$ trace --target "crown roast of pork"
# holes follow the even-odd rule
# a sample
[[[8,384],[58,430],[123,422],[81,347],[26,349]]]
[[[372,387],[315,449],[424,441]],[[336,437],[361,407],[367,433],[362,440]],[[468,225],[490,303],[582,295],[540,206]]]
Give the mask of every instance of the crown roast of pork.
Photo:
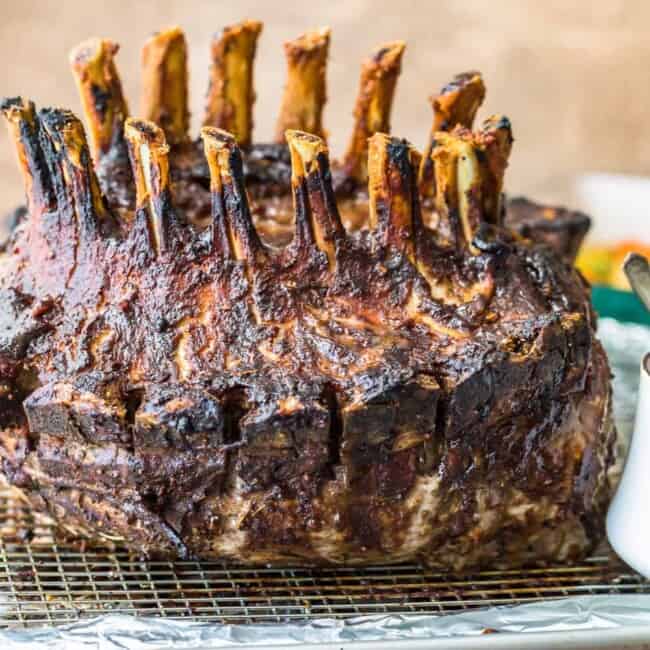
[[[113,58],[118,47],[109,40],[93,39],[75,49],[71,57],[88,129],[68,110],[36,107],[24,98],[9,98],[2,105],[26,184],[27,208],[0,253],[0,437],[3,474],[30,502],[72,532],[121,543],[145,552],[256,563],[375,563],[421,561],[437,568],[493,567],[579,559],[601,538],[613,438],[608,364],[595,333],[588,289],[569,261],[584,232],[579,215],[517,201],[512,217],[503,199],[504,174],[513,140],[509,120],[497,114],[471,130],[486,89],[478,72],[459,75],[432,99],[434,122],[422,154],[402,139],[388,135],[390,110],[405,44],[386,43],[363,64],[350,144],[339,162],[331,164],[322,120],[330,30],[315,30],[285,45],[288,73],[274,144],[252,144],[253,61],[261,23],[248,21],[225,29],[212,43],[209,92],[200,139],[189,138],[185,36],[177,27],[155,34],[143,50],[144,93],[138,120],[130,116]],[[561,254],[541,242],[550,231]]]

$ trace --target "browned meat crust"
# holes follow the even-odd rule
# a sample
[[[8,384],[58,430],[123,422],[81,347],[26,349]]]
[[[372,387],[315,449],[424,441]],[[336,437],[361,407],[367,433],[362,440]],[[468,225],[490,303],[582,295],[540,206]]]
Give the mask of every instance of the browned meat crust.
[[[66,110],[42,109],[17,97],[1,104],[17,146],[27,186],[29,215],[18,224],[0,258],[0,452],[5,478],[67,526],[153,553],[218,558],[251,563],[368,563],[413,560],[451,569],[579,559],[599,541],[609,493],[607,475],[614,436],[607,360],[595,336],[588,289],[570,263],[503,228],[501,189],[512,137],[508,121],[494,117],[475,133],[461,127],[437,133],[434,151],[436,229],[426,228],[417,183],[422,158],[405,140],[370,133],[367,196],[346,182],[347,201],[337,201],[326,143],[319,136],[289,129],[288,147],[261,145],[240,149],[234,136],[210,125],[198,143],[187,141],[183,87],[177,63],[184,58],[184,38],[170,29],[148,44],[147,78],[172,70],[178,92],[159,93],[166,117],[161,128],[145,120],[127,119],[125,128],[90,105],[97,175],[79,119]],[[124,105],[109,60],[105,102],[115,116]],[[345,212],[366,208],[356,231],[344,228]],[[286,191],[290,192],[296,216],[286,220]],[[110,57],[116,48],[103,47],[101,57]],[[262,238],[254,223],[268,225]]]
[[[588,215],[581,212],[568,210],[564,208],[541,205],[522,197],[515,197],[508,200],[506,215],[506,225],[524,237],[548,245],[566,260],[573,263],[577,256],[580,247],[590,227],[591,221]]]

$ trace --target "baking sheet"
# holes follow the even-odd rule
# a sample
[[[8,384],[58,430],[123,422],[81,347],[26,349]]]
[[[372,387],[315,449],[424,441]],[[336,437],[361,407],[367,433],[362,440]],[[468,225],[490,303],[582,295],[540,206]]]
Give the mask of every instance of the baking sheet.
[[[645,641],[650,639],[650,596],[582,597],[510,607],[498,607],[441,616],[364,616],[343,621],[328,619],[302,624],[244,625],[221,625],[110,615],[57,628],[46,628],[23,631],[7,631],[2,634],[2,648],[25,650],[29,648],[65,649],[140,650],[155,648],[171,648],[175,650],[236,648],[299,648],[325,644],[326,649],[359,644],[360,648],[374,647],[387,648],[451,647],[450,642],[455,639],[465,644],[456,643],[453,647],[477,647],[477,637],[481,637],[481,647],[524,647],[512,644],[515,639],[498,638],[502,634],[513,635],[527,647],[549,647],[551,637],[564,641],[560,647],[567,647],[567,631],[575,633],[576,640],[588,632],[589,647],[602,647],[607,640]],[[522,635],[530,635],[530,641],[522,641]],[[498,637],[488,640],[492,634]]]

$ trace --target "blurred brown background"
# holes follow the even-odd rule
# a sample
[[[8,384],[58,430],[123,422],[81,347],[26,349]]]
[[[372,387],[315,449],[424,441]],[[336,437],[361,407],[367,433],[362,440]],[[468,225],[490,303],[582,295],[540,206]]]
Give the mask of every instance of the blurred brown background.
[[[650,3],[642,1],[535,0],[410,2],[406,0],[330,0],[326,3],[287,0],[281,3],[250,0],[223,2],[215,0],[64,1],[0,0],[0,95],[24,94],[42,105],[60,105],[79,110],[79,102],[66,57],[71,47],[89,36],[109,36],[121,44],[118,62],[132,111],[138,112],[140,47],[151,31],[177,23],[186,30],[190,49],[191,103],[195,130],[199,124],[206,85],[210,36],[224,25],[249,17],[266,21],[257,56],[256,140],[263,140],[271,135],[286,71],[281,43],[313,27],[328,25],[333,29],[328,79],[329,97],[325,118],[334,155],[341,153],[348,136],[361,59],[377,44],[399,38],[408,42],[393,115],[393,131],[423,146],[430,125],[431,112],[427,97],[457,72],[473,68],[483,71],[489,91],[481,115],[502,111],[512,119],[516,141],[507,178],[507,190],[550,201],[575,202],[570,188],[577,173],[587,170],[618,171],[642,173],[650,168],[650,123],[645,118],[650,110],[650,41],[648,34]],[[0,208],[3,212],[22,200],[22,184],[15,167],[13,150],[3,129],[0,133]]]

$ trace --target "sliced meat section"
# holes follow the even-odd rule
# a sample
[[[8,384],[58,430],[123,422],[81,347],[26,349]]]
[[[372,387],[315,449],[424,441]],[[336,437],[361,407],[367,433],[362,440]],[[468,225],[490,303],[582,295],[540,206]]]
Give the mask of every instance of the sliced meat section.
[[[68,381],[53,382],[36,389],[24,402],[24,409],[28,419],[30,430],[33,434],[51,434],[92,443],[113,442],[130,443],[130,434],[127,424],[127,409],[123,396],[121,380],[117,377],[93,372],[75,377]]]

